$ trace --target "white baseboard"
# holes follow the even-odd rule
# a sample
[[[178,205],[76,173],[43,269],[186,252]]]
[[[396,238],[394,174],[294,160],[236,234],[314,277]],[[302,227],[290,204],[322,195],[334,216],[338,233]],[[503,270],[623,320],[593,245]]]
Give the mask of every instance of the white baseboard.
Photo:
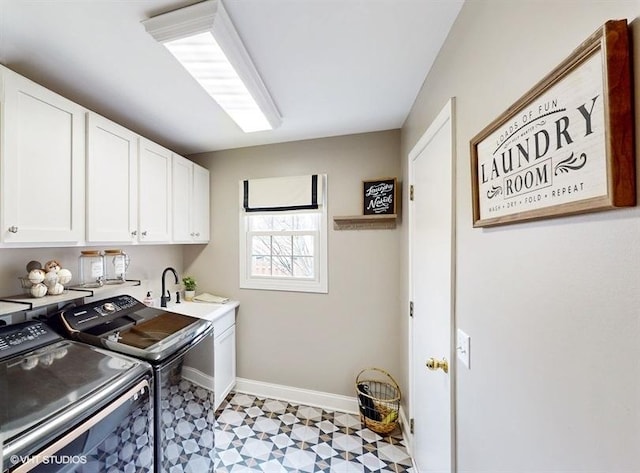
[[[298,404],[302,404],[319,407],[324,409],[345,412],[355,414],[359,413],[357,398],[351,397],[275,384],[241,378],[237,378],[234,391],[268,398],[272,398]],[[191,382],[210,390],[214,390],[214,378],[196,369],[185,366],[183,369],[183,377]]]
[[[296,404],[303,404],[322,408],[328,410],[344,412],[354,414],[359,412],[357,399],[353,397],[322,392],[269,383],[241,378],[237,378],[236,381],[235,391],[262,397],[278,399]]]
[[[191,367],[183,366],[182,373],[184,379],[213,392],[215,400],[213,408],[217,409],[222,403],[231,390],[235,387],[235,384],[229,384],[223,392],[216,392],[214,380],[214,377],[211,376]]]
[[[211,391],[214,391],[214,379],[213,377],[198,370],[187,366],[183,366],[182,373],[184,378],[193,383],[203,387]]]

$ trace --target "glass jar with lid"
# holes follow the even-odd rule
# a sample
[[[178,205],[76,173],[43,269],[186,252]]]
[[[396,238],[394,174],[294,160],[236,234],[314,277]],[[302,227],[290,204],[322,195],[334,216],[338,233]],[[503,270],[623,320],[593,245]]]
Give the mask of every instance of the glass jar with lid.
[[[83,287],[92,288],[101,287],[104,283],[104,259],[101,251],[97,250],[83,250],[79,258],[79,268],[80,286]]]
[[[120,284],[126,282],[126,271],[128,267],[130,259],[126,253],[120,249],[108,249],[104,251],[105,277],[105,284]]]

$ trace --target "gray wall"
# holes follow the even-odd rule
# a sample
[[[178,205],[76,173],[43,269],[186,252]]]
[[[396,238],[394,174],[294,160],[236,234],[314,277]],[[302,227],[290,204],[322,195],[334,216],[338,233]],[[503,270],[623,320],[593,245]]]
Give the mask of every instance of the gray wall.
[[[403,350],[398,343],[402,338],[399,321],[404,315],[399,312],[399,230],[334,231],[332,216],[361,214],[361,180],[400,174],[399,130],[262,146],[209,153],[192,157],[211,171],[211,243],[205,247],[184,247],[185,269],[199,280],[199,290],[225,295],[240,301],[237,325],[237,376],[254,380],[350,396],[354,396],[354,381],[359,369],[370,366],[380,366],[396,374],[400,369]],[[326,173],[328,177],[328,242],[329,294],[317,294],[239,289],[238,257],[239,231],[239,183],[241,179],[305,174]]]
[[[640,472],[640,246],[640,208],[636,208],[483,229],[472,229],[469,140],[527,91],[608,19],[626,18],[632,23],[635,54],[636,97],[640,76],[640,1],[526,1],[468,0],[464,6],[403,127],[401,139],[404,173],[406,177],[406,156],[451,95],[456,97],[457,171],[457,270],[456,325],[471,335],[471,370],[461,369],[457,376],[457,405],[458,467],[460,472]],[[407,295],[406,253],[403,249],[402,294]],[[636,136],[640,136],[640,119],[636,122]],[[409,376],[405,371],[402,376],[404,385]],[[408,241],[404,225],[403,242]]]
[[[142,281],[141,286],[128,288],[127,292],[136,297],[143,299],[147,290],[153,291],[153,297],[160,297],[161,287],[160,279],[163,269],[168,266],[172,266],[180,273],[182,269],[182,245],[148,245],[132,246],[109,244],[90,248],[80,247],[22,248],[0,248],[0,296],[5,296],[21,294],[21,288],[17,277],[26,276],[26,264],[33,259],[45,264],[48,260],[55,259],[72,272],[74,278],[70,284],[77,284],[79,273],[78,258],[82,249],[98,249],[121,248],[131,257],[130,265],[127,271],[127,279],[138,279]],[[167,284],[174,283],[167,277]]]

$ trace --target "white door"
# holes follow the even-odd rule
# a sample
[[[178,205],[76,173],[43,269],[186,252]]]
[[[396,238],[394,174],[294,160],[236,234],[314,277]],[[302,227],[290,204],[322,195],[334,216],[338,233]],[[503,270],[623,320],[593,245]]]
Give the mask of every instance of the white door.
[[[191,217],[193,204],[192,200],[193,190],[193,163],[180,155],[173,154],[172,163],[172,224],[173,228],[172,235],[172,241],[179,242],[188,243],[192,241],[192,219]]]
[[[0,201],[2,222],[0,233],[2,241],[12,243],[27,242],[75,242],[84,240],[85,135],[84,108],[28,80],[8,71],[2,71],[4,83],[4,100],[0,97],[2,104],[2,134],[0,141],[2,156],[0,174],[3,197]]]
[[[214,345],[214,387],[215,402],[214,409],[217,409],[235,385],[236,381],[236,346],[235,323],[219,335],[215,334]]]
[[[129,243],[137,241],[137,193],[138,135],[94,113],[87,113],[87,183],[86,187],[87,209],[87,233],[86,238],[88,242],[125,242]]]
[[[171,176],[172,152],[146,139],[140,137],[139,160],[139,239],[140,243],[149,242],[169,242],[171,238],[171,211],[172,207],[171,194]]]
[[[452,98],[409,154],[409,178],[413,188],[413,200],[409,202],[410,262],[410,299],[413,303],[413,316],[411,324],[411,386],[410,409],[414,424],[412,451],[419,473],[447,473],[455,471],[453,405],[453,356],[452,343],[454,270],[454,205],[453,172],[454,164],[452,119],[453,103]],[[433,370],[425,366],[430,359]],[[445,361],[448,365],[446,372],[442,365]]]
[[[208,242],[210,238],[210,174],[208,170],[198,165],[193,165],[193,202],[192,223],[193,239],[197,242]]]

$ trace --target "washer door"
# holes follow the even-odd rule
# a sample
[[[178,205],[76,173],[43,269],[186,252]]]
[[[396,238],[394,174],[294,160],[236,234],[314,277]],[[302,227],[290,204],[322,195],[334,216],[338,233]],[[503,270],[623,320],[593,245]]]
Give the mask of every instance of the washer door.
[[[0,362],[0,434],[3,439],[3,461],[5,469],[11,456],[39,450],[71,428],[79,421],[113,400],[151,369],[145,363],[105,352],[101,350],[71,341],[61,341],[46,347]]]
[[[122,471],[134,465],[137,473],[152,473],[154,464],[152,428],[152,405],[149,378],[141,380],[110,403],[72,427],[63,435],[39,451],[11,455],[5,465],[11,467],[13,473],[34,472],[42,473],[61,472],[106,471],[110,469]]]

